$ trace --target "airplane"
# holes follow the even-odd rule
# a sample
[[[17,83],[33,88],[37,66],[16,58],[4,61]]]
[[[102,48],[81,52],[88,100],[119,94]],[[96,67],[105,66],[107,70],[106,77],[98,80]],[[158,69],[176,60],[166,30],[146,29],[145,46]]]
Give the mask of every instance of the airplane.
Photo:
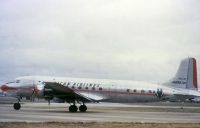
[[[69,109],[70,112],[76,112],[79,110],[81,112],[86,112],[87,108],[86,103],[93,102],[93,103],[106,102],[124,103],[141,102],[149,102],[165,100],[174,100],[179,101],[190,100],[200,96],[200,92],[198,91],[197,74],[197,68],[196,59],[190,57],[182,60],[176,73],[174,77],[168,81],[162,84],[154,84],[145,82],[125,80],[115,80],[95,79],[77,78],[61,77],[39,76],[25,76],[16,78],[14,82],[10,82],[5,84],[0,87],[0,89],[6,92],[6,95],[17,97],[18,102],[14,103],[13,108],[18,111],[21,107],[20,100],[23,97],[31,97],[32,100],[36,97],[46,99],[50,103],[51,100],[55,98],[59,99],[70,104]],[[80,104],[79,109],[77,106],[77,104]]]

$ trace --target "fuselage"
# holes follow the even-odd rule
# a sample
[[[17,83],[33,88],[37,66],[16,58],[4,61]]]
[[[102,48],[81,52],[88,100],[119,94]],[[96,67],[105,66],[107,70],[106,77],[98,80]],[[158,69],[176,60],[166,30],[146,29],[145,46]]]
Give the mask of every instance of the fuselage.
[[[193,93],[185,89],[179,89],[166,86],[159,84],[155,84],[144,82],[135,81],[121,80],[115,80],[97,79],[75,78],[59,77],[37,76],[26,76],[22,77],[16,78],[16,80],[8,86],[13,90],[10,90],[10,92],[17,92],[15,93],[10,93],[17,96],[24,97],[32,96],[33,92],[36,92],[38,97],[43,97],[44,87],[44,82],[56,82],[62,84],[64,87],[72,89],[73,91],[81,94],[87,97],[91,97],[97,101],[108,102],[129,103],[134,102],[155,101],[157,101],[161,99],[172,99],[174,98],[173,94],[183,94],[188,95],[189,93]],[[158,91],[160,91],[162,90],[160,97],[158,95]]]

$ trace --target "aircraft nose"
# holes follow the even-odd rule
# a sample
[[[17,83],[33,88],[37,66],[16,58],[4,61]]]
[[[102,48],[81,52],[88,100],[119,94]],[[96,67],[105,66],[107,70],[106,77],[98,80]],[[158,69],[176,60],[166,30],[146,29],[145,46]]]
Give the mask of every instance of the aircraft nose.
[[[12,87],[8,85],[5,84],[0,86],[0,90],[5,91],[12,90],[16,90],[16,88],[14,87]]]

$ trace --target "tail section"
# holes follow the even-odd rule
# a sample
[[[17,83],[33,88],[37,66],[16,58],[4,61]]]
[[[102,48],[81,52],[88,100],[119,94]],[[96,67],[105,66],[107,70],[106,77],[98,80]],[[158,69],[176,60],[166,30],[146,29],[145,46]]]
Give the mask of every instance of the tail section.
[[[164,84],[166,85],[179,88],[183,88],[187,89],[198,90],[197,69],[196,59],[194,58],[185,58],[187,59],[182,60],[179,67],[177,72],[175,76],[166,83]]]

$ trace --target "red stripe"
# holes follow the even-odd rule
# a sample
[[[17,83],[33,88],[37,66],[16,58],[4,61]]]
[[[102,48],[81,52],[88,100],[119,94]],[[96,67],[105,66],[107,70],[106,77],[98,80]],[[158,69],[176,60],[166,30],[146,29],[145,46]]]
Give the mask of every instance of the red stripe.
[[[192,60],[193,64],[193,85],[196,89],[197,88],[197,84],[198,86],[197,81],[197,70],[196,59],[194,58],[192,58],[193,62]]]

